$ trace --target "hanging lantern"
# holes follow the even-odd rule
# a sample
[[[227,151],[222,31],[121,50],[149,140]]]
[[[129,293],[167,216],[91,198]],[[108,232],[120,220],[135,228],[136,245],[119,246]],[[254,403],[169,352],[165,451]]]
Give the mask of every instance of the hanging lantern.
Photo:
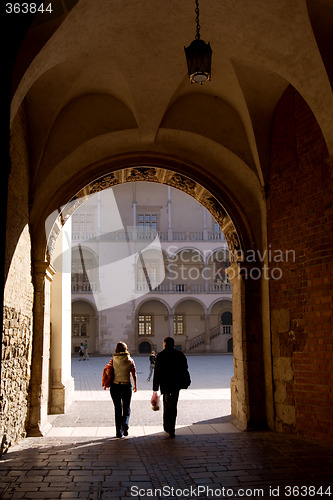
[[[207,43],[200,39],[199,9],[198,0],[196,0],[196,10],[195,8],[196,16],[196,34],[195,38],[188,47],[184,47],[187,63],[188,73],[191,83],[202,83],[211,79],[211,66],[212,50],[209,42]]]

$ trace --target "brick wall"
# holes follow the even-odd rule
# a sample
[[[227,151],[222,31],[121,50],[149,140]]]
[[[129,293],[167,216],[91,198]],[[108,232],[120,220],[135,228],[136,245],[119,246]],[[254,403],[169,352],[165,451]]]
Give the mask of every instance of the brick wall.
[[[327,149],[320,129],[311,111],[300,95],[290,86],[283,95],[277,108],[272,129],[271,160],[268,206],[268,242],[272,251],[279,249],[285,252],[291,249],[295,251],[295,257],[278,263],[283,273],[281,279],[270,280],[271,326],[272,338],[276,420],[277,430],[290,430],[309,438],[333,443],[333,385],[332,282],[333,269],[332,264],[333,245],[332,238],[332,170],[327,160]]]
[[[28,409],[28,393],[30,378],[32,339],[32,323],[33,289],[31,277],[31,242],[29,228],[28,195],[29,185],[28,162],[28,155],[25,145],[24,118],[21,113],[16,119],[12,130],[15,146],[11,151],[12,170],[10,175],[8,189],[8,207],[6,237],[5,276],[3,319],[1,383],[0,410],[0,454],[24,435]]]

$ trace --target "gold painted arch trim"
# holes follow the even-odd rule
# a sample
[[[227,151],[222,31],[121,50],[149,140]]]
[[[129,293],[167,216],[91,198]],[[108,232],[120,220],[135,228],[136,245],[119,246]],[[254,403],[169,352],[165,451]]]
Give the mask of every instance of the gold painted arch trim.
[[[229,250],[231,262],[236,262],[242,260],[242,254],[241,241],[235,226],[230,216],[220,202],[204,187],[199,183],[187,176],[166,168],[151,166],[139,166],[133,167],[123,168],[104,175],[91,182],[77,193],[73,198],[59,213],[48,239],[48,249],[53,248],[58,235],[62,227],[66,221],[86,200],[89,196],[118,185],[133,182],[152,182],[167,185],[177,189],[192,197],[209,211],[218,224],[226,239]]]

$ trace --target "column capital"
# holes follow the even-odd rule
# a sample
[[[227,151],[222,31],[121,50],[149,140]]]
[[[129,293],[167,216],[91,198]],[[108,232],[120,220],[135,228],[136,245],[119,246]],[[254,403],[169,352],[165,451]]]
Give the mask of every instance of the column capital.
[[[37,277],[37,276],[41,277],[42,276],[49,280],[50,281],[52,281],[54,276],[56,273],[56,271],[52,265],[47,261],[34,261],[33,264],[34,275]]]
[[[239,264],[236,262],[232,262],[230,266],[226,269],[227,275],[228,273],[228,278],[231,283],[239,278],[241,274],[241,272]]]

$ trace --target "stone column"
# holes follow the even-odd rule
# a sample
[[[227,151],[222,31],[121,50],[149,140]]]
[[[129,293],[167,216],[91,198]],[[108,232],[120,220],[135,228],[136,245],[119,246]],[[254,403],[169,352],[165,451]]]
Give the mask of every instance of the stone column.
[[[233,263],[227,270],[232,287],[233,332],[234,358],[234,376],[231,381],[231,400],[232,412],[241,428],[248,429],[266,428],[265,378],[263,344],[262,307],[261,282],[261,266],[257,263],[248,263],[242,262],[240,268],[237,263]]]
[[[236,419],[236,424],[245,429],[246,429],[249,418],[249,406],[248,383],[246,338],[245,321],[245,291],[244,282],[241,276],[239,267],[237,263],[232,263],[227,270],[229,280],[232,285],[232,300],[233,322],[233,346],[234,368],[234,375],[231,380],[231,413]]]
[[[169,316],[169,335],[170,337],[174,337],[174,313],[170,313]]]
[[[44,436],[52,426],[48,421],[49,368],[50,350],[50,287],[55,271],[48,262],[38,261],[33,264],[34,304],[33,340],[32,355],[30,398],[29,417],[27,428],[27,432],[29,436]]]
[[[137,202],[138,201],[134,200],[132,202],[132,217],[133,225],[132,238],[135,242],[137,239]]]
[[[168,198],[167,202],[168,212],[168,241],[172,241],[173,239],[172,219],[172,211],[171,192],[171,188],[172,187],[168,186]]]
[[[211,273],[211,269],[209,265],[209,258],[205,257],[204,262],[204,272],[203,270],[204,278],[204,289],[205,293],[208,293],[209,291],[209,285],[211,280],[212,282],[210,271]]]
[[[207,221],[207,211],[205,207],[201,207],[203,208],[203,240],[206,241],[208,240],[208,236]]]
[[[132,301],[132,309],[131,320],[132,326],[134,333],[134,352],[137,353],[139,352],[139,313],[138,315],[139,309],[136,312],[136,305],[135,301]]]
[[[211,351],[211,347],[210,330],[210,314],[206,312],[205,315],[205,348],[206,352],[207,352]]]
[[[49,412],[53,414],[65,413],[67,409],[72,403],[74,395],[74,380],[71,375],[71,347],[72,339],[71,324],[72,322],[71,311],[71,227],[70,220],[68,220],[59,235],[56,244],[59,255],[57,259],[58,269],[54,277],[51,289],[51,322],[52,326],[51,341],[51,382],[50,405]]]
[[[96,353],[100,353],[100,340],[101,336],[100,325],[99,317],[99,313],[98,311],[95,317],[95,330],[96,334],[95,339],[95,351]]]

